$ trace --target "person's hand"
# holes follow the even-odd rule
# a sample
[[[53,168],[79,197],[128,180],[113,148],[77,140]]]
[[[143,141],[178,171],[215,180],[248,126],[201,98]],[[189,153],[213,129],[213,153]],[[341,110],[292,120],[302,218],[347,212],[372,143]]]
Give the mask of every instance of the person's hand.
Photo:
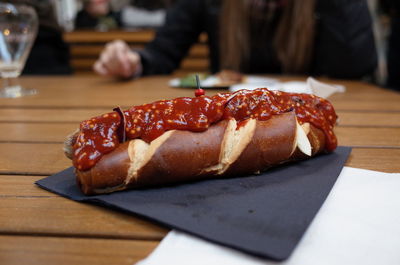
[[[124,78],[129,78],[139,74],[142,67],[139,54],[131,50],[126,42],[119,40],[107,43],[99,58],[95,63],[93,67],[94,71],[100,75]]]

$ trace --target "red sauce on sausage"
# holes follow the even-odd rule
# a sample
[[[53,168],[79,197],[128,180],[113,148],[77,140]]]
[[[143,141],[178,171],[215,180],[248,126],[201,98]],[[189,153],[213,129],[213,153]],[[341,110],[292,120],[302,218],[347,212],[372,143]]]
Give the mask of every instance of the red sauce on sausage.
[[[201,96],[193,98],[183,97],[170,100],[163,100],[139,106],[135,106],[123,112],[126,122],[125,127],[127,139],[134,139],[139,138],[149,143],[168,130],[187,130],[197,132],[205,131],[211,125],[221,120],[233,118],[238,121],[238,128],[250,118],[261,120],[267,120],[273,116],[294,110],[300,124],[308,122],[319,128],[326,134],[326,150],[331,151],[337,147],[337,141],[332,129],[336,122],[337,116],[331,103],[324,99],[313,95],[273,91],[263,88],[254,90],[242,90],[235,93],[221,93],[211,97]],[[73,162],[75,167],[80,170],[89,170],[105,154],[114,150],[119,144],[118,128],[122,125],[120,115],[116,112],[111,112],[80,123],[80,132],[74,145],[74,157]]]

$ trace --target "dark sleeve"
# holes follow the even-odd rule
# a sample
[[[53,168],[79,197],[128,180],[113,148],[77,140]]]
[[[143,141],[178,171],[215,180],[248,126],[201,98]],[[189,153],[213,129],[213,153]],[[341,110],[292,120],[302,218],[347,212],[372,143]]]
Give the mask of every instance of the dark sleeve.
[[[75,28],[78,29],[85,29],[89,28],[93,29],[97,26],[98,22],[98,18],[92,16],[87,12],[84,10],[80,10],[82,11],[79,11],[75,19]]]
[[[199,36],[203,29],[202,14],[204,11],[203,1],[199,0],[181,0],[168,10],[165,23],[163,27],[159,29],[154,40],[146,46],[146,47],[143,51],[139,51],[142,60],[143,68],[143,75],[160,74],[168,74],[178,68],[181,61],[188,51],[191,45],[197,41]]]
[[[319,0],[316,7],[317,25],[316,39],[314,48],[313,73],[319,75],[325,75],[338,78],[359,78],[366,75],[372,74],[377,64],[377,57],[372,28],[372,22],[366,0]]]

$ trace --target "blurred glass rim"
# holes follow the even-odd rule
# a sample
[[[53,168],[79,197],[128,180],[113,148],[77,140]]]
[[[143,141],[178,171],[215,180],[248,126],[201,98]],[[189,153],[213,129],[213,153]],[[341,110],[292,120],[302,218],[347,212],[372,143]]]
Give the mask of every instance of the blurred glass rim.
[[[24,4],[17,4],[5,2],[1,2],[0,5],[0,16],[5,13],[9,13],[10,15],[14,15],[16,16],[22,14],[28,14],[32,16],[32,19],[31,24],[36,32],[38,27],[39,22],[38,20],[38,16],[34,8],[31,6]]]
[[[16,4],[12,3],[2,2],[0,4],[0,12],[4,13],[8,13],[12,14],[17,15],[21,13],[28,13],[32,14],[35,18],[37,18],[37,14],[34,8],[28,5],[24,4]]]

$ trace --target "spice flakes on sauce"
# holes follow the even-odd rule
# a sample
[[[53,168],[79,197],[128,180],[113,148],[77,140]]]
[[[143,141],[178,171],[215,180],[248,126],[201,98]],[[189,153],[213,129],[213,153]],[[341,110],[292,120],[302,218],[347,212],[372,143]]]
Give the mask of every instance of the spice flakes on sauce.
[[[133,107],[123,112],[126,121],[125,128],[127,139],[133,139],[140,138],[148,143],[169,130],[187,130],[197,132],[205,131],[212,124],[224,119],[235,118],[238,122],[239,126],[249,119],[267,120],[273,116],[294,110],[300,124],[308,122],[324,131],[327,140],[326,149],[331,152],[338,144],[332,128],[336,122],[337,117],[333,107],[327,100],[313,95],[273,91],[263,88],[254,90],[242,90],[235,93],[221,93],[211,97],[205,96],[199,96],[194,98],[184,97],[171,100],[163,100],[148,104]],[[120,113],[111,112],[80,123],[80,131],[74,145],[74,166],[80,170],[89,170],[105,154],[114,150],[119,144],[118,128],[122,125]]]

